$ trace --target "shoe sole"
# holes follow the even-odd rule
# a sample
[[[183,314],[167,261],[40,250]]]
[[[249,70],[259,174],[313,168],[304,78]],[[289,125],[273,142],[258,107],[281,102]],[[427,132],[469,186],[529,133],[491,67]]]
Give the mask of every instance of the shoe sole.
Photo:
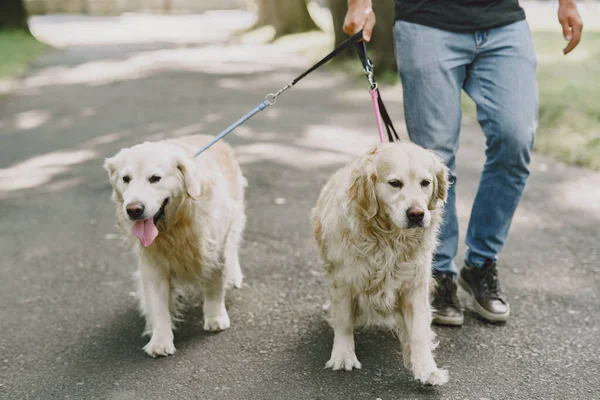
[[[472,300],[474,308],[477,314],[488,321],[493,322],[506,322],[510,314],[510,305],[507,304],[507,312],[503,314],[492,313],[487,310],[479,304],[472,293],[470,286],[465,282],[459,274],[458,281],[460,287],[468,293]]]
[[[457,317],[449,317],[437,316],[434,314],[432,319],[432,323],[436,325],[453,326],[462,326],[464,322],[464,318],[463,316]]]

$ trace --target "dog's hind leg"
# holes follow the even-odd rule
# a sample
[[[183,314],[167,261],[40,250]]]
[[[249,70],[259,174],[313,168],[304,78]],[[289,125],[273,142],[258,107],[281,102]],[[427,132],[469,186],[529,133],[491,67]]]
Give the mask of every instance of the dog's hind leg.
[[[241,211],[235,210],[230,230],[227,236],[225,244],[224,255],[226,278],[226,282],[227,286],[233,286],[236,288],[242,288],[243,276],[239,260],[239,249],[243,230],[247,221],[242,209]]]

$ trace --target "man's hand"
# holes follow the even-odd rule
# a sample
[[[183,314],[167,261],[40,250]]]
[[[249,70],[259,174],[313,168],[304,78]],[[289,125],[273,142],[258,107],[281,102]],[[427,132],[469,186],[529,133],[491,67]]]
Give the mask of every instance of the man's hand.
[[[558,18],[562,27],[564,38],[569,41],[568,45],[562,50],[565,55],[572,51],[576,47],[580,41],[583,27],[582,21],[576,5],[576,0],[559,0]]]
[[[369,42],[372,34],[373,28],[376,22],[375,14],[372,9],[372,5],[371,0],[348,0],[348,10],[345,17],[343,29],[346,34],[353,35],[362,29],[363,29],[363,37],[365,41]]]

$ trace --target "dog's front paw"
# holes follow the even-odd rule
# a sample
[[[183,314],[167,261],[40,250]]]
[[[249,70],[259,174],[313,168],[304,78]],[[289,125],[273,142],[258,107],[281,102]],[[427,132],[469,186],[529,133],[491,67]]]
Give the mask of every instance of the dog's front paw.
[[[222,315],[212,316],[208,316],[204,318],[204,330],[216,332],[225,330],[230,327],[230,321],[229,317],[227,313]]]
[[[415,374],[415,379],[426,385],[442,385],[448,382],[449,378],[448,371],[443,369],[438,369],[430,373],[423,373]]]
[[[174,354],[176,350],[172,339],[164,338],[157,339],[153,336],[150,341],[143,349],[147,354],[153,357],[162,356],[166,356]]]
[[[350,371],[354,368],[361,369],[362,365],[361,364],[354,353],[346,352],[341,352],[337,353],[333,353],[330,360],[326,363],[325,368],[330,368],[335,371],[336,370],[343,370]]]

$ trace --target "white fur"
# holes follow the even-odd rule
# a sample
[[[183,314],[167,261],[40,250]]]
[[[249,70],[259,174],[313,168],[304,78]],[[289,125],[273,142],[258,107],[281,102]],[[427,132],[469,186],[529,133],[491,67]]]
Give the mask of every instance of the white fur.
[[[431,329],[431,311],[429,297],[432,281],[432,255],[437,243],[437,235],[448,190],[448,170],[435,154],[411,143],[400,143],[377,144],[368,152],[336,172],[323,188],[312,214],[313,227],[330,284],[330,323],[335,333],[331,357],[325,366],[334,370],[349,370],[362,367],[354,351],[354,327],[358,325],[382,325],[392,328],[400,338],[405,367],[413,372],[415,378],[424,383],[437,385],[447,383],[448,371],[438,369],[431,352],[436,346],[434,333]],[[422,226],[409,228],[406,211],[415,207],[424,211]],[[403,184],[402,188],[391,187],[389,181],[400,180]]]
[[[218,331],[230,328],[230,321],[225,305],[225,293],[229,285],[241,288],[243,278],[238,257],[238,249],[245,223],[244,192],[247,183],[230,147],[221,141],[195,159],[192,152],[212,138],[201,134],[177,139],[158,142],[146,142],[120,151],[113,157],[105,160],[104,167],[108,172],[113,188],[112,198],[116,205],[117,224],[129,239],[137,257],[139,268],[138,291],[141,311],[146,319],[146,334],[151,334],[151,339],[144,349],[151,356],[165,356],[175,353],[173,329],[178,316],[178,307],[181,295],[201,289],[204,299],[204,330]],[[133,223],[127,215],[126,206],[133,201],[145,205],[144,218],[156,215],[166,197],[165,218],[157,223],[159,234],[150,246],[145,247],[131,234]],[[152,175],[161,176],[160,181],[152,183],[148,180]],[[125,174],[131,179],[128,183],[122,181]]]

